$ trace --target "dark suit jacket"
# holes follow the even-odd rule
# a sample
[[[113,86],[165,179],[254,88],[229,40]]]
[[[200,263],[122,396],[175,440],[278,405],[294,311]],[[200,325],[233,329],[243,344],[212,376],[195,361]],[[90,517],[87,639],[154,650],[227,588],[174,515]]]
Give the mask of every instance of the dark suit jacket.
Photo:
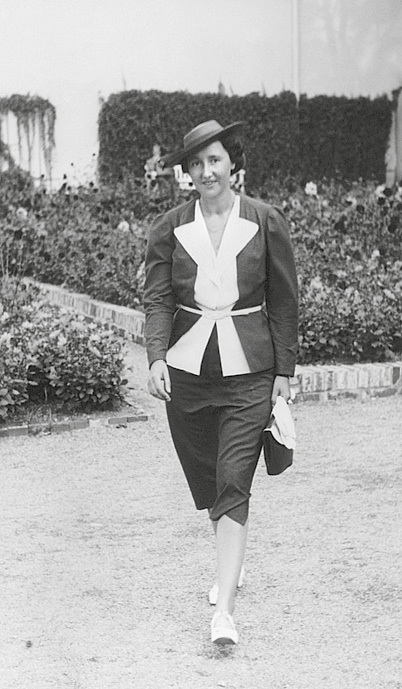
[[[256,372],[274,367],[276,375],[294,375],[298,343],[297,330],[298,313],[297,280],[294,259],[286,220],[281,211],[273,207],[245,196],[240,196],[240,217],[246,221],[241,225],[227,253],[236,257],[239,299],[233,307],[233,311],[265,303],[265,310],[232,317],[251,372]],[[147,248],[145,294],[144,303],[146,315],[145,334],[149,364],[158,359],[166,360],[167,350],[194,325],[200,316],[177,308],[179,303],[197,309],[194,299],[194,286],[199,266],[208,271],[207,261],[191,229],[194,222],[196,201],[192,200],[156,219],[151,227]],[[223,256],[222,270],[226,269]]]

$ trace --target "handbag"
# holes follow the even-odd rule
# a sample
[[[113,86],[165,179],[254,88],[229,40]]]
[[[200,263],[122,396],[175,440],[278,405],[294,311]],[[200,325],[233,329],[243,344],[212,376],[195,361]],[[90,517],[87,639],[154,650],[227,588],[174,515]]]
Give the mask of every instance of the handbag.
[[[264,457],[268,475],[278,475],[284,471],[293,464],[293,456],[295,445],[295,430],[289,407],[282,397],[279,397],[273,409],[267,426],[263,431],[263,445]]]

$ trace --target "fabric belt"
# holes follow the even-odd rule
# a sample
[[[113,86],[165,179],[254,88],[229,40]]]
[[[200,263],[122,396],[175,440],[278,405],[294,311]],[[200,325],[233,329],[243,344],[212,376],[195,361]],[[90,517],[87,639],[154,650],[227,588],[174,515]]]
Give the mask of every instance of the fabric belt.
[[[228,309],[215,310],[202,308],[203,309],[196,309],[179,303],[178,308],[198,315],[203,316],[212,320],[217,321],[227,317],[230,317],[246,315],[256,312],[260,311],[262,309],[262,305],[255,306],[241,309],[234,310]]]

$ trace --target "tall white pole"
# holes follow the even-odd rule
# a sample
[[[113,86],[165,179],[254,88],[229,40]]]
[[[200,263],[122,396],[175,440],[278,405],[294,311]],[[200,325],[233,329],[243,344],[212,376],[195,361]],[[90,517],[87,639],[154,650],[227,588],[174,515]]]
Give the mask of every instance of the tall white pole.
[[[299,0],[292,0],[292,74],[293,90],[296,96],[297,100],[299,100],[300,94],[300,57],[299,34]]]

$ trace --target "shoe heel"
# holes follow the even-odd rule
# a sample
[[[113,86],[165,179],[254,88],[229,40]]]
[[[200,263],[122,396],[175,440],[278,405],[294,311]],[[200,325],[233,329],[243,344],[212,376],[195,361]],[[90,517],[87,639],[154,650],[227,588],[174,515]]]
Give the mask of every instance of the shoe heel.
[[[219,611],[214,614],[211,623],[211,641],[217,645],[237,645],[239,637],[232,616],[227,612],[223,612]],[[216,626],[216,622],[220,617],[224,617],[228,621],[230,626]]]

